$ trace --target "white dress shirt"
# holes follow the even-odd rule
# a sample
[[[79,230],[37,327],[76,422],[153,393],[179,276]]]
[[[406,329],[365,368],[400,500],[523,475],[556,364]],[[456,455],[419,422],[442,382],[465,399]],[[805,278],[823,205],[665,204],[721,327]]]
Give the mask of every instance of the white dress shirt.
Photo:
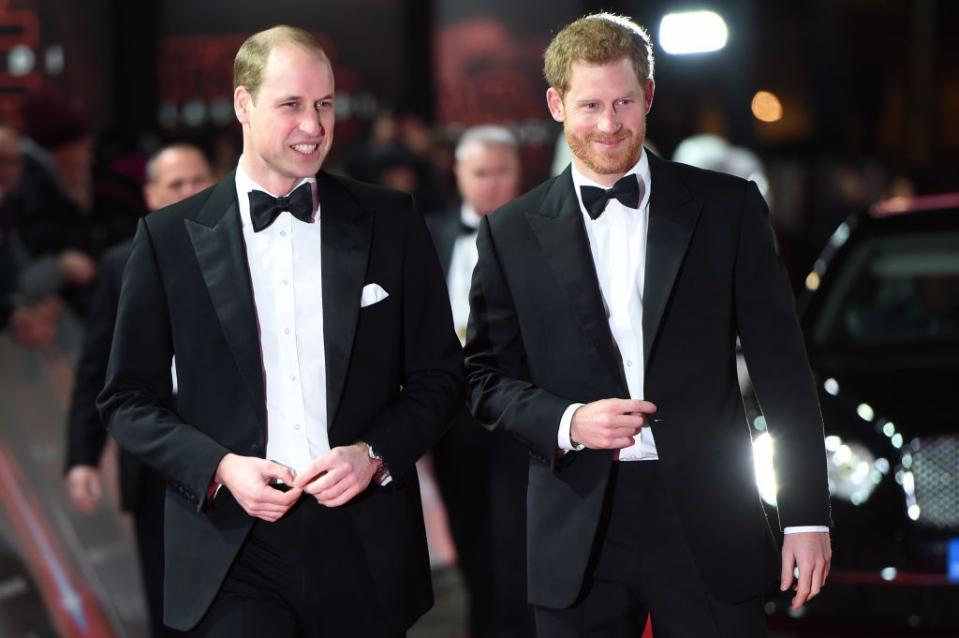
[[[643,292],[645,277],[645,261],[650,192],[650,174],[647,154],[643,152],[640,159],[626,174],[634,174],[640,183],[641,197],[637,209],[630,209],[616,199],[610,199],[603,214],[593,221],[582,202],[580,187],[585,186],[605,187],[589,179],[572,166],[573,185],[584,223],[612,336],[618,348],[630,398],[644,399],[643,306]],[[658,460],[655,442],[650,428],[643,427],[633,446],[617,451],[616,458],[621,461]],[[582,448],[573,446],[569,436],[572,414],[582,404],[573,404],[563,414],[558,435],[558,444],[561,449],[569,451]]]
[[[464,203],[461,208],[461,221],[464,228],[471,228],[475,231],[471,233],[460,233],[454,243],[447,274],[448,290],[452,312],[453,324],[462,344],[465,344],[466,332],[469,313],[469,295],[473,271],[478,261],[478,253],[476,245],[476,230],[479,225],[481,218],[470,205]]]
[[[631,399],[644,399],[644,362],[642,317],[646,246],[648,228],[651,179],[647,154],[644,150],[640,159],[627,173],[636,175],[641,185],[641,198],[637,209],[630,209],[616,199],[610,199],[603,214],[593,221],[582,202],[580,186],[605,187],[586,178],[573,165],[571,170],[574,189],[584,220],[587,235],[612,335],[621,356],[621,363]],[[617,452],[615,458],[620,461],[642,461],[659,459],[650,427],[643,427],[634,444]],[[583,449],[583,445],[573,446],[570,437],[571,415],[584,404],[575,403],[569,406],[562,417],[558,433],[559,449],[569,452]],[[801,532],[828,532],[828,526],[794,526],[783,528],[786,534]]]
[[[311,183],[315,205],[313,223],[304,223],[285,211],[266,229],[254,233],[251,221],[249,192],[253,190],[268,192],[253,181],[243,170],[242,161],[236,172],[236,188],[258,322],[266,393],[267,433],[266,458],[290,467],[296,472],[303,471],[311,461],[329,450],[322,292],[320,207],[314,178],[305,178],[296,184]]]

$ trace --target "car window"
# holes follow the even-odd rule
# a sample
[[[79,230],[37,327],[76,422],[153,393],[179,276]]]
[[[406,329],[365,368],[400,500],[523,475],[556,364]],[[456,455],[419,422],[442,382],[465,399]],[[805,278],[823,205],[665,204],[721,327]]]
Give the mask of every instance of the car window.
[[[946,341],[959,341],[959,232],[943,232],[932,234],[913,234],[895,237],[874,237],[855,247],[839,273],[834,273],[836,283],[822,291],[826,295],[819,318],[814,322],[813,339],[817,346],[842,346],[935,343]]]

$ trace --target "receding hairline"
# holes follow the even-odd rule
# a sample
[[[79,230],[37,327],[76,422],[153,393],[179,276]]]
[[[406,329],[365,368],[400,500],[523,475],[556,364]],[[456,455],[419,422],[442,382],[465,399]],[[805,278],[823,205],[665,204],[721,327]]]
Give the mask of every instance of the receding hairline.
[[[254,98],[262,82],[264,72],[275,52],[281,48],[298,49],[315,55],[332,68],[332,62],[318,39],[306,30],[286,25],[278,25],[252,34],[240,46],[234,58],[233,77],[233,85],[234,91],[241,86],[246,88]]]
[[[519,153],[519,146],[517,140],[509,130],[504,127],[496,125],[482,125],[467,129],[460,138],[454,150],[454,158],[457,163],[461,162],[470,153],[472,148],[503,148],[508,150],[518,157]]]
[[[152,153],[148,159],[145,168],[147,183],[154,183],[157,178],[157,167],[162,158],[173,152],[178,152],[194,153],[209,167],[209,161],[203,151],[198,147],[192,144],[184,142],[176,142],[164,146]]]

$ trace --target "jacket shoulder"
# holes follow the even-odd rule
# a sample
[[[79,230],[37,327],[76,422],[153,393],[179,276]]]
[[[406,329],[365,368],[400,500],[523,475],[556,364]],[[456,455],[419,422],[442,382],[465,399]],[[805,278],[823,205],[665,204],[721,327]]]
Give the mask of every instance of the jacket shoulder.
[[[672,170],[692,192],[706,196],[714,195],[718,192],[733,192],[742,193],[751,181],[737,176],[712,170],[695,167],[687,164],[664,160],[660,160],[665,170]],[[652,187],[655,191],[656,184],[654,179]]]
[[[175,225],[179,225],[182,220],[195,216],[206,204],[216,189],[226,185],[221,182],[180,201],[147,214],[142,221],[148,226],[151,233],[162,232]]]
[[[489,224],[495,227],[510,226],[523,220],[526,212],[540,210],[544,200],[551,187],[553,187],[562,176],[562,175],[549,179],[497,209],[488,215]]]
[[[323,173],[323,183],[344,189],[363,207],[369,209],[388,208],[392,209],[412,208],[412,198],[410,194],[395,190],[379,185],[360,181],[346,176],[329,173]]]

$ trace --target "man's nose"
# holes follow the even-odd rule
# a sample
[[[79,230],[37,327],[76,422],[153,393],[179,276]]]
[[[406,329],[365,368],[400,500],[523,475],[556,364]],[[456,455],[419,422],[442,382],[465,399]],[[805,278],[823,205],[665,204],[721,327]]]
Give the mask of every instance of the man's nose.
[[[604,132],[613,133],[619,130],[621,126],[619,115],[613,107],[605,108],[599,118],[597,127]]]
[[[323,128],[319,113],[312,111],[308,111],[300,121],[300,130],[310,136],[316,136],[323,132]]]

